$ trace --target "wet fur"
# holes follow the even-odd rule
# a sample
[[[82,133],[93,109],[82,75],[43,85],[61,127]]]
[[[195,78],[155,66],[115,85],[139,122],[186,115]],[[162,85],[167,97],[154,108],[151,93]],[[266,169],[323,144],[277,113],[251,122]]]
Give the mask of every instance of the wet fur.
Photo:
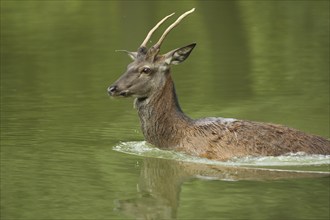
[[[157,43],[148,49],[146,45],[152,34],[167,18],[173,15],[166,16],[149,32],[146,38],[136,52],[130,52],[126,51],[133,61],[128,67],[126,72],[112,85],[108,89],[108,93],[112,96],[136,97],[135,104],[140,119],[142,131],[146,140],[157,147],[185,152],[192,155],[218,160],[226,160],[234,157],[253,156],[275,156],[288,153],[304,152],[311,154],[330,154],[330,141],[320,137],[307,134],[297,130],[280,125],[232,119],[214,118],[208,118],[193,120],[184,114],[179,105],[170,71],[170,66],[178,64],[186,60],[196,45],[196,42],[168,52],[160,56],[160,46],[166,36],[183,18],[192,13],[194,9],[184,13],[170,26],[165,31]]]
[[[281,125],[266,123],[232,119],[216,118],[207,118],[194,120],[185,115],[180,108],[175,91],[174,85],[170,73],[168,72],[163,86],[156,92],[147,98],[137,98],[135,101],[135,106],[138,111],[141,123],[141,127],[146,140],[150,143],[160,148],[171,149],[184,152],[188,154],[218,160],[226,160],[234,157],[253,156],[275,156],[289,153],[304,152],[310,154],[330,154],[330,141],[321,137],[307,134],[303,132]]]

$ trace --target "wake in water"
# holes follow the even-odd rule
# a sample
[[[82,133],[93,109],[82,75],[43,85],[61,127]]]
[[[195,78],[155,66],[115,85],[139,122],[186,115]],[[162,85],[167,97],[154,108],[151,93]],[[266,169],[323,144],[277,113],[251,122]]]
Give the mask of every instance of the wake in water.
[[[247,157],[239,158],[234,158],[228,161],[223,162],[221,161],[216,161],[203,158],[195,157],[191,156],[178,152],[163,150],[156,148],[144,141],[137,141],[135,142],[122,142],[114,147],[113,149],[120,152],[147,157],[159,158],[176,160],[188,162],[208,164],[226,166],[256,166],[260,167],[265,166],[305,166],[326,165],[330,165],[330,155],[308,155],[304,153],[291,153],[286,155],[278,156]]]

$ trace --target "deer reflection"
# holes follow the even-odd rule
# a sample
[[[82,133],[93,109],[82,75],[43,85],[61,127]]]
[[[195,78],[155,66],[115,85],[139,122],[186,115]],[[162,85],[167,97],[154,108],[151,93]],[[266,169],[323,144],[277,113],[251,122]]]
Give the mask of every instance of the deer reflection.
[[[140,219],[175,219],[178,205],[180,192],[182,183],[192,177],[184,168],[184,164],[181,162],[152,158],[146,158],[143,162],[141,169],[140,178],[137,188],[140,195],[139,198],[117,201],[117,209],[125,214]]]
[[[247,180],[270,180],[296,178],[304,178],[329,176],[329,173],[312,173],[268,170],[239,167],[234,167],[200,164],[153,158],[145,158],[142,164],[139,182],[137,186],[137,190],[140,195],[136,198],[116,201],[116,210],[123,213],[124,215],[139,219],[176,219],[180,197],[181,185],[185,182],[196,178],[208,180],[232,181]]]

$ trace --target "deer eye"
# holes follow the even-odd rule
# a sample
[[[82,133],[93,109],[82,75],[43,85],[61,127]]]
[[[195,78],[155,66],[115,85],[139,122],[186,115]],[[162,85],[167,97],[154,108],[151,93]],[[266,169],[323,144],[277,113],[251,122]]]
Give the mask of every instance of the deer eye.
[[[143,67],[141,71],[141,73],[148,74],[152,73],[151,72],[151,69],[148,67]]]

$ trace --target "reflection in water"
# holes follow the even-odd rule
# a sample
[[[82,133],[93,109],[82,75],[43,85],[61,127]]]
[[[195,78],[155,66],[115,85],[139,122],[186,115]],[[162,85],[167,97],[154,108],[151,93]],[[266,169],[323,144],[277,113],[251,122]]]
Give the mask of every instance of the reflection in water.
[[[276,170],[272,170],[253,168],[235,167],[200,164],[154,158],[145,158],[141,170],[139,182],[137,188],[139,197],[131,199],[119,200],[115,200],[116,210],[121,212],[125,215],[139,219],[176,219],[179,205],[181,187],[184,182],[194,179],[228,181],[239,181],[243,180],[262,181],[269,180],[292,179],[306,178],[329,177],[329,173],[320,173]]]
[[[122,73],[129,61],[126,56],[113,52],[117,49],[134,50],[158,19],[172,12],[180,13],[196,6],[196,13],[174,32],[170,34],[162,51],[167,51],[186,43],[197,42],[198,46],[187,62],[173,69],[177,91],[184,111],[193,118],[212,116],[231,117],[284,124],[329,138],[329,1],[176,1],[175,5],[165,1],[31,1],[1,1],[1,160],[1,219],[118,219],[118,212],[113,213],[112,201],[117,200],[116,208],[131,216],[145,218],[159,216],[187,219],[195,218],[206,219],[221,215],[219,207],[227,213],[224,219],[295,219],[299,218],[318,219],[329,219],[329,178],[303,179],[269,183],[249,181],[200,181],[200,179],[235,179],[235,172],[219,170],[221,166],[203,165],[147,158],[143,166],[136,169],[133,164],[142,157],[113,152],[110,147],[121,141],[143,140],[136,114],[129,100],[107,100],[106,87]],[[138,197],[134,186],[142,168]],[[276,175],[280,172],[265,172],[265,176]],[[124,195],[130,195],[131,201],[123,201]],[[268,193],[263,197],[259,196],[261,189]],[[319,168],[313,164],[308,166],[315,170]],[[154,152],[149,152],[148,157],[154,157]],[[244,173],[251,177],[251,170]],[[243,179],[244,174],[240,172],[239,178]],[[271,194],[269,186],[275,189]],[[180,212],[176,212],[180,203]]]

